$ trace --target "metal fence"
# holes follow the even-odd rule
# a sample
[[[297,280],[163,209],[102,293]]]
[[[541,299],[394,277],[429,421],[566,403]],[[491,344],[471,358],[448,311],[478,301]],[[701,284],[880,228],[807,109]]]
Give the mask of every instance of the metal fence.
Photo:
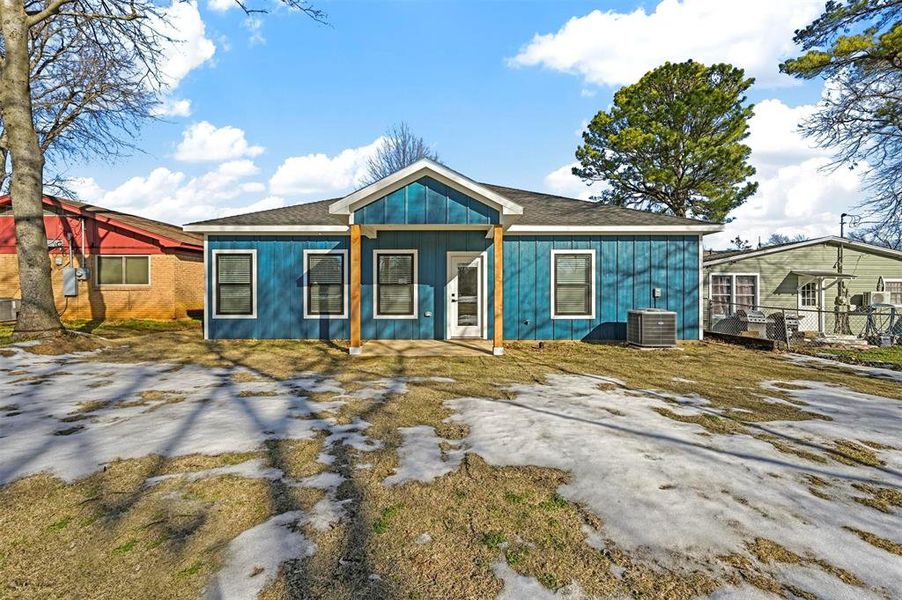
[[[831,310],[744,305],[733,303],[727,304],[706,299],[704,311],[704,331],[729,335],[772,340],[789,348],[805,346],[838,346],[842,345],[865,346],[869,345],[882,346],[902,344],[902,309],[889,305],[876,305],[853,310],[838,308]]]

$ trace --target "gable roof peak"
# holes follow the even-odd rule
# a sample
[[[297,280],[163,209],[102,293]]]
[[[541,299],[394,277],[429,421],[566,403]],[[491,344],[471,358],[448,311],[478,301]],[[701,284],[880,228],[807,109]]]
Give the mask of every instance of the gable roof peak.
[[[499,210],[502,215],[521,215],[524,208],[504,195],[485,186],[446,166],[425,157],[416,162],[354,192],[329,206],[329,214],[350,215],[355,210],[422,178],[428,176]]]

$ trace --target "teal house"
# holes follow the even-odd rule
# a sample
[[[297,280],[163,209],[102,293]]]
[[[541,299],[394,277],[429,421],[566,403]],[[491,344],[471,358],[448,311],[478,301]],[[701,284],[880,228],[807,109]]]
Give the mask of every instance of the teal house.
[[[491,339],[495,354],[503,353],[504,340],[625,340],[628,310],[655,306],[675,311],[680,339],[700,339],[702,236],[722,229],[719,224],[597,204],[592,202],[476,182],[440,164],[423,160],[344,197],[194,223],[184,229],[204,235],[206,285],[205,332],[209,339],[349,339],[351,354],[360,354],[367,339]]]

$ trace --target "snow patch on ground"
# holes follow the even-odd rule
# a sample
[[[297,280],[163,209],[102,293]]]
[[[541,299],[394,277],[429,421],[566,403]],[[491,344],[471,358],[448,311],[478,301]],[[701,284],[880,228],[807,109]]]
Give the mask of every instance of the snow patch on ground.
[[[504,587],[498,595],[496,600],[560,600],[564,599],[573,600],[581,600],[589,598],[575,582],[554,592],[545,587],[534,577],[528,577],[518,574],[505,561],[499,560],[492,564],[493,574],[504,582]]]
[[[587,545],[597,550],[602,551],[606,550],[606,543],[601,533],[593,527],[584,523],[581,528],[582,531],[585,536]]]
[[[0,405],[0,485],[44,470],[69,481],[83,477],[116,459],[137,458],[152,454],[169,457],[198,453],[213,454],[253,451],[270,439],[310,439],[319,431],[327,432],[327,445],[344,444],[365,452],[382,446],[362,433],[370,424],[359,420],[339,426],[328,415],[344,405],[345,400],[311,401],[306,393],[337,393],[336,399],[344,392],[335,380],[306,374],[286,381],[262,379],[248,370],[159,363],[119,364],[87,361],[85,355],[37,356],[18,350],[11,357],[0,356]]]
[[[765,591],[748,584],[743,583],[737,586],[730,586],[719,589],[708,596],[709,600],[780,600],[781,597]]]
[[[316,460],[329,466],[336,462],[335,448],[341,444],[365,452],[382,446],[364,434],[370,423],[359,419],[340,425],[329,415],[343,406],[349,396],[336,380],[307,374],[286,380],[269,380],[243,368],[217,368],[159,363],[119,364],[86,361],[87,355],[35,356],[18,350],[11,356],[0,357],[0,485],[28,475],[47,471],[69,482],[87,475],[115,459],[137,458],[152,454],[169,457],[198,453],[209,455],[257,450],[268,439],[310,439],[320,431],[326,432],[325,449]],[[145,480],[148,487],[176,477],[190,481],[225,475],[281,481],[284,485],[321,489],[327,493],[308,514],[297,510],[277,515],[235,537],[226,548],[225,567],[215,575],[205,592],[210,599],[253,598],[273,580],[281,563],[313,554],[317,548],[298,531],[304,524],[323,532],[345,517],[347,500],[336,500],[343,475],[328,471],[298,480],[287,479],[279,468],[268,467],[262,458],[244,462],[200,471],[160,475]],[[398,389],[381,380],[372,387],[363,387],[357,393],[378,397]],[[305,394],[336,394],[330,401],[312,402]]]
[[[413,481],[429,482],[436,478],[456,470],[460,463],[464,453],[458,449],[453,449],[446,453],[441,450],[440,443],[449,441],[436,436],[434,428],[427,426],[415,426],[398,429],[403,437],[403,444],[398,450],[399,463],[393,474],[385,478],[383,483],[390,486]]]
[[[296,482],[296,487],[305,487],[326,490],[335,490],[345,479],[342,475],[332,472],[322,472],[317,474],[304,478]]]
[[[313,555],[317,547],[296,530],[306,520],[302,511],[291,511],[277,515],[258,525],[241,533],[228,544],[225,553],[225,565],[213,578],[204,591],[206,598],[213,600],[244,600],[254,598],[275,579],[280,565],[287,561]]]
[[[902,522],[898,514],[884,514],[852,500],[861,494],[850,485],[865,482],[899,489],[902,485],[902,475],[897,468],[879,469],[846,466],[833,462],[818,464],[776,450],[772,445],[748,435],[705,435],[702,427],[669,419],[654,410],[664,408],[706,414],[711,409],[694,397],[679,405],[666,395],[638,393],[611,387],[607,378],[554,375],[543,384],[510,386],[514,399],[461,398],[445,403],[457,413],[452,419],[467,425],[471,432],[462,445],[495,465],[536,465],[571,472],[572,480],[558,490],[566,499],[584,504],[603,520],[605,537],[638,557],[679,569],[717,569],[717,556],[734,552],[752,558],[745,545],[758,536],[770,539],[803,556],[815,556],[856,575],[865,583],[884,592],[902,589],[902,559],[864,542],[845,527],[869,531],[902,543]],[[834,439],[898,440],[902,423],[899,412],[902,402],[812,383],[804,390],[787,391],[798,400],[811,403],[810,410],[831,416],[833,421],[771,422],[761,424],[769,433],[793,440],[803,433],[810,442],[828,448]],[[811,494],[804,475],[816,475],[830,482],[827,501]],[[878,452],[888,465],[898,465],[900,449]],[[842,582],[825,572],[816,570],[823,585],[832,586]],[[765,564],[756,567],[779,578],[782,574]]]
[[[46,470],[68,481],[86,476],[112,460],[134,458],[155,454],[167,457],[196,453],[211,454],[252,451],[269,439],[310,439],[320,430],[330,431],[334,425],[320,416],[342,404],[313,402],[303,395],[303,390],[333,389],[311,377],[285,381],[243,382],[232,379],[243,370],[157,363],[123,364],[88,362],[78,356],[44,357],[19,352],[10,357],[0,357],[0,368],[8,373],[0,379],[0,395],[5,406],[13,405],[17,408],[0,414],[0,484]]]
[[[148,478],[145,482],[145,486],[151,487],[163,481],[176,478],[180,478],[189,481],[195,481],[206,478],[230,475],[253,479],[281,480],[283,476],[282,470],[266,466],[265,461],[261,459],[253,459],[236,464],[198,471],[168,474]]]
[[[796,365],[809,367],[814,366],[829,366],[858,372],[867,375],[884,379],[888,379],[902,382],[902,372],[896,370],[855,364],[819,357],[800,354],[788,354],[784,356],[788,361]]]

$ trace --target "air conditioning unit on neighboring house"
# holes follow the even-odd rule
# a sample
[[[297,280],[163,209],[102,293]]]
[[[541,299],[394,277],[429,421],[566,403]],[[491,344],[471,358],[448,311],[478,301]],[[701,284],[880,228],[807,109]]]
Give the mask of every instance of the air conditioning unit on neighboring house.
[[[640,309],[628,311],[627,334],[627,341],[634,345],[645,347],[668,347],[676,345],[676,329],[677,313],[660,309]]]
[[[9,298],[0,298],[0,322],[11,321],[16,321],[20,300]]]
[[[891,293],[884,291],[869,291],[863,293],[863,303],[865,307],[875,305],[882,305],[891,304]]]

